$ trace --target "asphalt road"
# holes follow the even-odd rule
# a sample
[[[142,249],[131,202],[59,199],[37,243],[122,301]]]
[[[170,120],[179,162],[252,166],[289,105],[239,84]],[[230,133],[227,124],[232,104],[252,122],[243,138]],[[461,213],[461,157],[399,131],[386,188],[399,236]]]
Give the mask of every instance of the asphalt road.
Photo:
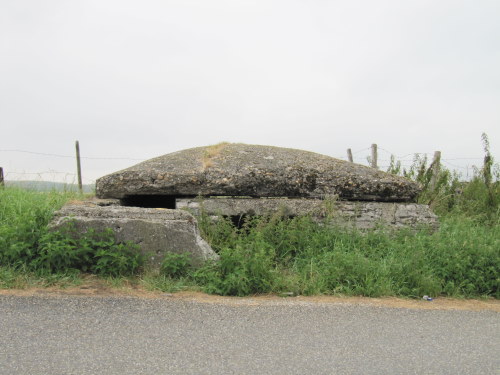
[[[145,299],[126,297],[36,297],[0,296],[0,374],[121,374],[421,374],[500,374],[500,313],[492,311],[423,310],[339,304],[298,303],[290,299],[280,303],[235,305],[181,300],[173,298]]]

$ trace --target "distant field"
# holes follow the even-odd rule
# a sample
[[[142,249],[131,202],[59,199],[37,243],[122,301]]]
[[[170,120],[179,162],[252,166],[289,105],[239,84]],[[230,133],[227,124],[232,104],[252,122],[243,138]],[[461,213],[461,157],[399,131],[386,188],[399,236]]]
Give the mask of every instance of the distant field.
[[[56,182],[48,181],[6,181],[5,184],[8,187],[16,187],[29,190],[38,191],[47,191],[70,192],[78,192],[78,184],[72,184]],[[83,193],[92,193],[95,189],[95,185],[91,184],[83,185]]]

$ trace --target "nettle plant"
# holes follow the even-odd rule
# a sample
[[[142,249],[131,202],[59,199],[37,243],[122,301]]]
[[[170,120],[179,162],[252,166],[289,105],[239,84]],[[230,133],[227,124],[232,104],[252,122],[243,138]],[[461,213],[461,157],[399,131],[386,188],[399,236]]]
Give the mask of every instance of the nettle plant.
[[[17,267],[24,267],[30,270],[41,273],[56,273],[76,271],[93,273],[105,276],[127,276],[135,274],[143,267],[144,257],[140,252],[137,245],[131,242],[123,243],[117,242],[111,229],[100,232],[89,230],[84,233],[78,233],[74,224],[70,221],[65,227],[57,231],[51,231],[47,229],[41,230],[37,239],[27,246],[21,242],[11,244],[3,249],[1,258],[2,264]]]
[[[144,256],[140,253],[138,245],[130,242],[122,243],[117,242],[111,229],[107,229],[101,232],[91,229],[84,233],[76,233],[75,225],[70,222],[65,228],[54,232],[49,231],[40,238],[37,257],[31,261],[31,265],[34,269],[55,272],[70,270],[76,270],[109,276],[126,276],[136,274],[144,263]]]

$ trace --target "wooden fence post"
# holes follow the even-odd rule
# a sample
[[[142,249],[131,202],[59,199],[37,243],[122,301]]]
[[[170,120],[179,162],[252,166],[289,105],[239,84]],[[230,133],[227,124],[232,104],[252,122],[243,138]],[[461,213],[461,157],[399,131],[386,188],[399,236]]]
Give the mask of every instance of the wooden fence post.
[[[352,152],[350,148],[348,148],[347,151],[348,161],[352,163],[353,161],[353,157]]]
[[[4,168],[0,167],[0,187],[3,188],[4,186],[4,176],[3,169]]]
[[[432,174],[430,182],[430,186],[431,192],[435,190],[437,186],[437,183],[440,171],[440,164],[441,152],[439,151],[435,151],[434,155],[433,160],[430,167],[432,170]]]
[[[79,191],[81,195],[83,193],[82,180],[81,171],[80,152],[79,145],[79,141],[76,141],[75,145],[76,147],[76,153],[77,165],[78,185]]]
[[[372,144],[371,147],[371,167],[377,169],[377,144]]]

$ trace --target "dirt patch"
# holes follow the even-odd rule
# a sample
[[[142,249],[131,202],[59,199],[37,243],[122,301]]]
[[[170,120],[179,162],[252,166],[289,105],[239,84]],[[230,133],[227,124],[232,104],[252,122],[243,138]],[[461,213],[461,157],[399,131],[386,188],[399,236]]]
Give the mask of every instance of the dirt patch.
[[[21,289],[0,289],[0,295],[32,296],[37,295],[64,296],[68,295],[75,296],[130,296],[142,298],[157,298],[163,293],[155,291],[149,291],[139,285],[130,282],[126,280],[122,281],[120,286],[114,286],[111,282],[101,279],[94,275],[84,275],[82,284],[67,286],[33,287],[29,287]]]
[[[175,293],[168,293],[146,290],[143,286],[134,284],[124,281],[121,286],[116,287],[101,279],[87,276],[81,285],[64,288],[60,287],[32,287],[24,289],[0,289],[0,295],[31,296],[40,295],[58,297],[58,296],[105,297],[109,296],[120,297],[152,298],[182,300],[200,303],[221,304],[236,306],[294,305],[321,304],[342,304],[397,308],[435,310],[463,310],[476,311],[487,310],[500,312],[500,301],[495,299],[474,300],[468,299],[437,298],[432,301],[387,297],[379,298],[357,297],[322,296],[309,296],[283,297],[275,295],[262,295],[246,297],[226,297],[206,294],[199,292],[187,291]]]
[[[438,298],[431,301],[406,299],[391,297],[376,298],[360,297],[317,296],[282,297],[274,295],[266,295],[247,297],[226,297],[209,295],[197,292],[180,292],[171,296],[175,298],[189,300],[205,303],[215,303],[244,306],[245,305],[266,305],[307,304],[343,304],[398,308],[436,310],[468,310],[473,311],[488,310],[500,312],[500,301],[492,299],[482,300],[468,300],[445,298]]]
[[[215,145],[209,146],[206,149],[204,153],[202,162],[204,170],[209,168],[213,166],[213,159],[220,155],[221,151],[230,143],[224,142],[222,142]]]

